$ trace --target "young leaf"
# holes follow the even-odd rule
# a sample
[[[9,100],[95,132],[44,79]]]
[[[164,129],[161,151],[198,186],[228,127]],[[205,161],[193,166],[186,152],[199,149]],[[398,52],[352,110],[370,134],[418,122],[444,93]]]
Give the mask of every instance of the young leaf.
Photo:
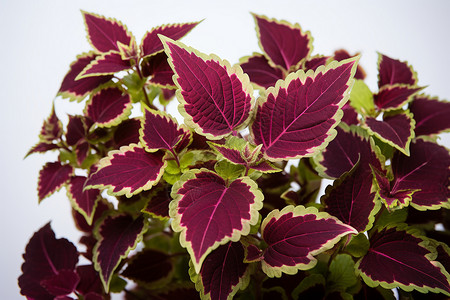
[[[367,85],[361,80],[355,80],[355,82],[350,95],[350,102],[351,106],[357,110],[357,111],[363,115],[372,115],[375,111],[375,107],[373,94]]]
[[[184,118],[187,125],[195,129],[197,133],[204,135],[210,139],[219,139],[245,126],[249,120],[253,96],[253,90],[248,78],[238,65],[231,67],[229,63],[213,55],[208,56],[182,44],[161,36],[170,65],[175,73],[174,80],[178,88],[177,95],[180,102],[179,109]]]
[[[263,144],[262,149],[266,156],[273,161],[292,159],[308,156],[312,156],[324,148],[336,135],[334,128],[338,125],[342,115],[341,108],[348,99],[353,76],[356,66],[356,59],[348,61],[330,63],[327,67],[319,67],[315,72],[309,71],[305,74],[303,70],[292,73],[283,81],[278,81],[274,88],[269,88],[265,97],[261,100],[256,113],[256,117],[250,129],[251,134],[256,144]]]
[[[312,51],[312,39],[309,31],[303,32],[299,24],[295,24],[293,25],[285,21],[280,21],[273,19],[268,19],[267,17],[253,14],[255,20],[258,39],[261,48],[275,65],[279,66],[286,70],[290,70],[293,67],[297,66],[301,61],[309,56]]]
[[[100,198],[100,191],[95,189],[89,190],[83,190],[87,177],[83,176],[74,176],[70,178],[69,183],[67,187],[67,195],[71,202],[73,208],[85,217],[86,222],[91,226],[93,219],[94,215],[97,204]]]
[[[86,115],[90,117],[99,127],[111,127],[117,125],[131,114],[132,103],[128,94],[124,94],[119,88],[109,88],[108,89],[104,89],[93,95],[91,99],[87,104],[85,109],[86,111]]]
[[[414,136],[415,122],[412,115],[408,111],[388,115],[386,112],[383,116],[383,121],[376,120],[375,118],[367,117],[365,120],[365,124],[371,134],[373,134],[382,141],[394,147],[406,155],[409,155],[409,145]]]
[[[376,106],[381,110],[385,110],[385,111],[398,109],[413,99],[413,95],[420,91],[420,90],[424,88],[406,85],[398,84],[393,85],[389,85],[385,86],[379,90],[377,94],[374,95],[374,101]]]
[[[167,60],[167,56],[165,52],[161,52],[146,59],[142,62],[143,76],[151,76],[149,83],[162,87],[170,88],[174,88],[175,84],[173,81],[173,77],[174,73]]]
[[[432,291],[435,292],[443,292],[450,296],[450,283],[448,278],[448,274],[444,269],[441,264],[432,260],[437,256],[427,245],[427,241],[423,238],[415,235],[411,230],[407,230],[390,226],[379,229],[370,236],[370,247],[367,254],[358,261],[356,266],[365,282],[372,287],[380,285],[384,288],[389,289],[399,287],[407,291],[416,289],[422,292]]]
[[[329,270],[329,274],[327,278],[328,283],[327,288],[328,292],[336,290],[339,291],[345,291],[352,286],[357,283],[358,279],[355,274],[355,263],[350,255],[346,254],[337,254],[334,258],[330,265]]]
[[[97,58],[97,54],[90,52],[88,53],[84,53],[78,56],[76,60],[70,65],[70,70],[65,76],[59,89],[58,94],[64,98],[68,98],[71,100],[76,100],[80,101],[84,98],[91,92],[100,86],[104,84],[114,77],[111,75],[99,76],[83,78],[78,80],[75,80],[78,76],[84,69],[87,66]]]
[[[414,97],[414,100],[410,104],[409,108],[414,117],[416,123],[415,130],[415,136],[437,134],[448,131],[450,130],[450,118],[446,117],[450,114],[450,103],[446,101],[441,101],[435,97],[433,98],[429,96],[421,94]]]
[[[219,247],[209,254],[203,264],[198,275],[192,267],[189,271],[191,278],[200,294],[201,299],[232,299],[239,289],[245,289],[249,283],[252,266],[244,262],[244,248],[240,242],[229,242]]]
[[[126,195],[128,198],[142,191],[150,189],[159,182],[167,163],[163,158],[164,155],[160,152],[152,153],[148,153],[142,148],[135,144],[131,144],[128,146],[123,146],[118,150],[110,151],[107,157],[100,160],[99,165],[99,169],[89,177],[85,184],[85,189],[96,188],[108,188],[108,193],[112,195]]]
[[[74,171],[70,165],[63,165],[59,162],[47,162],[43,167],[39,173],[38,184],[38,198],[40,203],[44,198],[49,196],[58,190],[66,183],[67,183]]]
[[[25,156],[25,158],[34,153],[44,153],[51,150],[59,149],[61,147],[57,145],[52,143],[43,142],[39,142],[29,150]]]
[[[133,143],[135,144],[139,143],[139,130],[141,126],[141,121],[137,118],[130,118],[120,123],[116,129],[114,133],[113,140],[115,148],[118,149],[122,146],[126,146]]]
[[[335,51],[333,56],[334,60],[340,61],[354,57],[360,55],[360,53],[356,53],[355,55],[351,55],[344,49],[340,49]],[[354,77],[355,79],[364,80],[366,76],[366,73],[363,68],[359,65],[358,66]]]
[[[98,241],[93,249],[94,257],[93,261],[96,270],[99,272],[105,291],[108,292],[113,273],[123,258],[127,257],[128,253],[135,248],[142,239],[144,234],[147,229],[147,221],[141,216],[135,219],[128,215],[111,215],[106,217],[95,232],[96,237]]]
[[[170,196],[170,192],[167,187],[157,187],[149,196],[150,200],[146,205],[141,211],[159,219],[170,219],[169,212],[169,205],[171,200],[172,200]]]
[[[67,295],[73,292],[80,278],[73,272],[78,261],[78,253],[76,248],[72,243],[65,239],[56,239],[49,222],[47,224],[37,231],[29,241],[23,254],[24,262],[22,265],[22,273],[18,280],[21,294],[30,299],[53,299],[54,293],[58,291],[58,295]]]
[[[201,22],[192,22],[190,23],[170,24],[157,27],[153,28],[148,32],[144,36],[141,43],[141,56],[144,57],[156,54],[164,49],[164,47],[160,40],[158,36],[160,34],[169,38],[173,40],[177,40],[182,38],[188,33],[196,26]]]
[[[92,46],[99,52],[107,52],[111,50],[119,52],[120,50],[118,45],[118,41],[119,42],[125,45],[130,45],[132,38],[132,36],[124,25],[116,20],[95,14],[82,11],[83,17],[85,21],[86,30],[88,39]]]
[[[196,273],[200,271],[201,266],[207,255],[213,250],[229,241],[237,241],[243,235],[247,235],[250,231],[250,226],[257,224],[259,215],[258,211],[262,206],[263,195],[258,189],[256,183],[247,177],[242,177],[228,183],[214,173],[206,169],[188,171],[182,175],[181,179],[174,184],[171,195],[174,200],[170,204],[169,214],[173,218],[172,227],[174,231],[180,232],[180,244],[189,251]]]
[[[39,140],[43,142],[47,142],[50,143],[56,140],[60,139],[63,133],[62,123],[58,118],[55,112],[55,108],[53,104],[51,112],[47,119],[44,122],[41,128],[41,130],[39,136]]]
[[[278,80],[283,78],[283,73],[280,69],[272,67],[269,63],[268,59],[262,54],[254,53],[252,56],[241,58],[239,63],[244,72],[249,76],[251,82],[257,85],[266,89],[270,87],[275,85]]]
[[[417,84],[417,74],[410,65],[407,64],[407,62],[403,62],[399,60],[393,59],[385,55],[378,53],[378,87],[380,88],[386,85],[403,84],[410,85],[412,86]]]
[[[268,246],[264,252],[264,259],[262,262],[262,270],[270,277],[280,277],[282,273],[291,274],[295,274],[299,270],[305,270],[313,268],[317,262],[314,256],[331,248],[345,235],[358,233],[355,229],[348,225],[344,224],[335,218],[324,212],[319,212],[313,207],[306,208],[300,205],[295,207],[290,205],[285,207],[282,211],[274,210],[263,220],[261,227],[262,237]]]
[[[131,69],[131,65],[129,60],[124,60],[120,54],[113,51],[108,52],[104,53],[97,57],[84,68],[74,80],[79,80],[85,78],[94,76],[98,76],[111,75],[121,71]]]

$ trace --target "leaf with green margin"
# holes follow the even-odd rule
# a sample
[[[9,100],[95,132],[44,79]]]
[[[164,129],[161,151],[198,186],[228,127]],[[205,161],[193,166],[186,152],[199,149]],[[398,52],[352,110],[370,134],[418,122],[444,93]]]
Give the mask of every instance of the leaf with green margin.
[[[355,263],[353,259],[350,255],[346,254],[339,254],[334,257],[331,263],[329,269],[329,273],[327,279],[327,292],[334,291],[336,290],[344,292],[349,288],[356,284],[358,279],[355,273]]]
[[[51,195],[58,190],[65,184],[70,180],[71,175],[73,175],[74,171],[73,167],[69,165],[64,165],[59,162],[47,162],[42,168],[39,173],[38,184],[38,197],[39,203],[47,197]]]
[[[357,110],[361,114],[365,116],[373,116],[375,113],[375,107],[373,94],[369,88],[363,80],[356,79],[350,94],[350,102],[351,106]]]
[[[120,54],[114,51],[110,51],[100,55],[93,60],[79,73],[75,79],[75,81],[89,77],[103,76],[108,75],[112,75],[119,72],[128,70],[132,68],[130,60],[124,60]]]
[[[260,88],[266,89],[271,86],[275,86],[277,80],[282,79],[284,75],[282,69],[272,67],[269,62],[265,55],[258,53],[253,53],[252,56],[248,56],[240,58],[239,63],[244,72],[249,76],[250,80],[255,86],[255,88]]]
[[[62,123],[57,116],[55,112],[55,107],[54,103],[53,103],[50,115],[47,118],[44,122],[41,128],[39,135],[39,141],[41,142],[45,142],[50,143],[56,140],[60,139],[63,133],[63,127]]]
[[[377,219],[374,225],[378,227],[386,227],[387,225],[404,223],[407,219],[408,215],[408,208],[403,208],[401,209],[397,209],[389,210],[385,209],[381,211],[381,214]]]
[[[83,190],[84,185],[86,181],[87,177],[83,176],[72,176],[68,184],[67,189],[67,195],[71,203],[73,209],[74,209],[84,216],[86,221],[88,225],[92,225],[92,223],[98,202],[101,198],[100,191],[95,189],[87,190]]]
[[[146,213],[150,215],[155,218],[161,219],[162,220],[166,220],[170,218],[169,213],[169,206],[171,199],[169,186],[158,186],[152,190],[148,196],[149,200],[145,206],[140,212]]]
[[[378,69],[378,87],[381,88],[386,85],[402,84],[411,85],[416,85],[418,80],[417,74],[411,66],[405,62],[395,59],[389,57],[378,52],[378,59],[377,63]]]
[[[404,105],[413,100],[413,96],[418,92],[423,89],[423,87],[419,87],[401,84],[396,84],[394,85],[387,85],[380,89],[377,94],[374,95],[374,100],[375,104],[379,110],[386,111],[395,110],[400,108]]]
[[[194,265],[196,272],[200,271],[202,263],[210,252],[229,241],[238,241],[242,235],[247,235],[250,231],[250,226],[257,223],[259,216],[258,210],[262,208],[263,195],[254,181],[247,177],[242,177],[228,183],[215,173],[203,168],[199,170],[191,170],[182,175],[181,179],[174,184],[171,195],[174,200],[170,204],[169,213],[173,220],[171,224],[174,232],[180,232],[180,244],[188,250]]]
[[[95,227],[94,234],[97,239],[97,242],[93,250],[94,256],[93,260],[95,268],[99,273],[105,290],[108,293],[112,276],[123,258],[126,258],[131,250],[135,249],[138,243],[142,240],[143,236],[147,229],[148,225],[146,219],[141,216],[135,219],[128,215],[110,215],[102,219],[104,220]]]
[[[280,277],[282,273],[291,274],[295,274],[300,270],[307,270],[312,268],[316,265],[317,259],[313,256],[332,248],[345,235],[359,233],[352,227],[343,223],[336,218],[325,212],[319,212],[316,208],[312,207],[306,208],[300,205],[295,207],[290,205],[280,211],[276,209],[271,212],[263,221],[261,228],[261,234],[263,239],[268,245],[264,252],[264,259],[262,262],[262,270],[270,277]]]
[[[416,136],[425,135],[427,136],[444,132],[450,132],[450,118],[446,117],[450,114],[450,102],[441,100],[437,97],[433,97],[423,94],[415,96],[413,101],[410,103],[409,108],[414,117],[415,123],[416,121],[415,132]]]
[[[214,169],[216,173],[226,180],[234,180],[244,175],[245,169],[245,167],[241,165],[237,165],[229,162],[230,161],[224,160],[220,160],[215,164]]]

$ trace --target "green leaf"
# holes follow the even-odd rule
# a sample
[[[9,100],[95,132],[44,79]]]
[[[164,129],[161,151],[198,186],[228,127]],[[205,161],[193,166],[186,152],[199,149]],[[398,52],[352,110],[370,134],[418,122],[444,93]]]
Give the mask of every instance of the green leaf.
[[[323,286],[325,286],[325,279],[322,274],[312,274],[307,277],[303,279],[300,283],[292,292],[292,298],[295,299],[301,299],[301,294],[310,289],[318,285]]]
[[[237,165],[229,162],[226,160],[220,160],[215,164],[214,168],[217,173],[223,178],[227,180],[233,180],[238,178],[242,176],[244,171],[245,171],[245,167],[241,165]]]
[[[385,209],[381,212],[381,216],[378,219],[375,224],[375,226],[383,227],[394,223],[402,223],[406,221],[408,213],[408,208],[402,208],[404,209],[390,210]]]
[[[110,284],[109,291],[112,293],[121,293],[125,288],[127,284],[127,281],[120,277],[116,274],[115,273],[112,277]]]
[[[328,278],[327,279],[328,283],[327,286],[328,292],[337,290],[344,292],[348,288],[352,286],[357,283],[357,278],[355,274],[355,263],[350,255],[346,254],[338,254],[333,260],[330,265]]]
[[[353,236],[349,244],[346,246],[345,250],[350,254],[355,257],[360,257],[364,256],[367,252],[370,246],[370,245],[369,241],[364,233],[360,233],[359,235]]]
[[[357,110],[361,114],[365,116],[373,116],[375,113],[375,108],[373,94],[363,80],[356,79],[350,95],[350,102],[351,106]]]

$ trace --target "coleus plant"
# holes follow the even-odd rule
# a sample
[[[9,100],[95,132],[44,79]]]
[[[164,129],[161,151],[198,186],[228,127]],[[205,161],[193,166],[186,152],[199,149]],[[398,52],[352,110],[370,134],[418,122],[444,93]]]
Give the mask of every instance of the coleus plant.
[[[38,202],[64,187],[72,207],[73,220],[82,233],[78,247],[64,238],[57,239],[49,222],[35,233],[26,247],[19,284],[22,294],[29,299],[109,299],[112,293],[124,292],[125,299],[394,299],[394,291],[405,299],[445,299],[450,296],[449,199],[450,158],[448,149],[439,144],[438,134],[450,130],[450,103],[420,92],[417,74],[408,63],[379,54],[378,67],[378,90],[373,93],[364,82],[365,72],[358,64],[359,58],[341,49],[328,56],[313,55],[312,36],[298,25],[253,14],[261,52],[246,56],[234,65],[214,55],[207,55],[178,41],[200,22],[158,26],[147,32],[138,46],[135,38],[120,21],[82,11],[92,51],[77,56],[63,80],[58,95],[73,101],[86,101],[83,113],[69,116],[65,127],[53,109],[41,128],[38,142],[27,155],[52,151],[58,153],[57,160],[45,164],[39,173]],[[183,120],[177,120],[166,112],[166,106],[176,97]],[[318,199],[322,178],[334,180]]]

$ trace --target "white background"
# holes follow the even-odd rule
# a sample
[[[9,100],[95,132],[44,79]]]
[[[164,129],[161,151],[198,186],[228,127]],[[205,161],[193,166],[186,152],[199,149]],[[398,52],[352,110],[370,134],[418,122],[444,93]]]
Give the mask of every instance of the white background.
[[[376,90],[376,50],[391,57],[409,61],[418,73],[419,85],[427,87],[424,92],[450,101],[450,43],[449,39],[450,21],[450,1],[394,1],[390,0],[366,1],[288,1],[284,0],[268,1],[227,0],[218,2],[210,1],[128,1],[0,0],[0,81],[1,89],[0,128],[1,186],[0,215],[1,244],[0,253],[0,299],[21,299],[17,285],[24,248],[31,235],[50,220],[57,237],[66,237],[76,243],[79,237],[71,219],[69,202],[62,191],[38,204],[36,191],[38,171],[45,162],[55,160],[55,154],[42,155],[35,154],[23,160],[24,155],[38,140],[38,135],[42,122],[49,114],[53,100],[63,78],[76,55],[89,50],[80,9],[116,18],[126,24],[139,42],[147,29],[164,24],[205,20],[182,41],[205,53],[214,53],[234,64],[240,57],[259,51],[251,12],[300,24],[304,30],[310,30],[314,39],[314,54],[331,54],[336,49],[345,48],[352,53],[359,52],[363,54],[360,63],[368,73],[367,82],[372,89]],[[57,97],[56,106],[59,117],[65,121],[66,113],[77,114],[81,108]],[[442,143],[449,144],[448,135]]]

